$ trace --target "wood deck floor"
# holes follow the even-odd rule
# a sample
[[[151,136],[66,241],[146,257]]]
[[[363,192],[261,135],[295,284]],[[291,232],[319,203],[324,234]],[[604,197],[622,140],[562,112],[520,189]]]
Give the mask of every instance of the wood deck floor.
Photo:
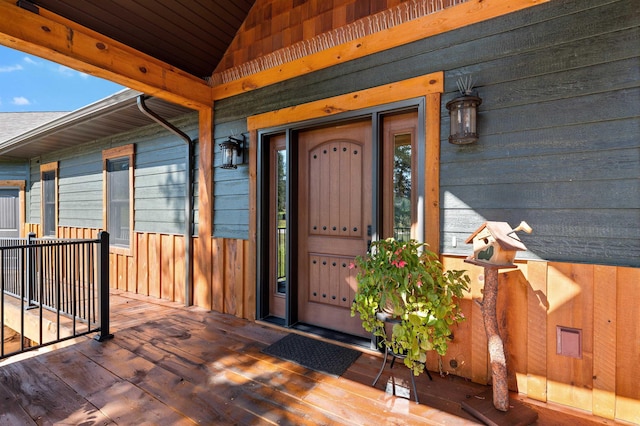
[[[385,392],[391,372],[401,387],[408,389],[408,370],[401,365],[386,370],[375,388],[370,386],[381,364],[381,357],[364,352],[342,377],[332,377],[262,353],[262,349],[285,335],[286,331],[229,316],[113,290],[111,294],[113,339],[101,344],[89,337],[83,337],[0,361],[0,425],[82,424],[87,425],[215,425],[219,424],[360,425],[476,424],[474,418],[460,408],[460,401],[480,394],[488,388],[451,376],[443,378],[433,373],[433,383],[423,374],[416,379],[421,404]],[[551,410],[548,406],[530,404],[539,414],[537,425],[590,425],[615,423],[582,414]]]

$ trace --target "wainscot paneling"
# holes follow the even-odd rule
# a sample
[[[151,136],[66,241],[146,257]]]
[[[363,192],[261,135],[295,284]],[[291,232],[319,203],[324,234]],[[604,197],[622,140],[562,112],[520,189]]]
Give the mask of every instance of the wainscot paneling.
[[[501,270],[499,274],[499,289],[497,316],[507,356],[510,389],[537,400],[565,405],[591,412],[602,417],[640,423],[640,364],[637,359],[640,346],[640,312],[637,308],[637,286],[640,281],[640,268],[534,261],[518,261],[516,269]],[[491,383],[490,370],[488,363],[486,335],[479,305],[482,300],[484,269],[464,262],[462,258],[445,256],[442,261],[447,269],[466,269],[471,279],[471,293],[460,303],[467,320],[453,330],[454,336],[447,355],[441,358],[435,355],[428,357],[428,369],[459,375],[480,383]],[[557,326],[581,330],[581,357],[566,356],[557,353]]]

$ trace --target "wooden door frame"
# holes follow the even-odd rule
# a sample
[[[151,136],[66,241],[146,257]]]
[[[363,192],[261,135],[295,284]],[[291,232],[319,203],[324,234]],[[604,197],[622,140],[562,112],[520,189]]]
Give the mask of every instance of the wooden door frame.
[[[250,174],[249,190],[250,196],[249,251],[256,260],[255,269],[249,280],[255,283],[256,318],[261,319],[268,315],[268,301],[260,284],[264,279],[264,233],[269,231],[264,224],[265,208],[268,204],[264,192],[259,190],[258,184],[263,180],[266,172],[263,162],[265,148],[264,141],[269,135],[286,132],[288,155],[292,155],[291,134],[296,129],[328,121],[354,118],[366,114],[365,110],[413,99],[424,99],[425,107],[424,120],[421,124],[425,130],[424,153],[418,160],[418,164],[424,171],[424,178],[417,184],[422,187],[424,201],[417,204],[425,219],[423,232],[424,240],[435,252],[439,252],[440,226],[439,173],[441,96],[444,90],[444,72],[438,72],[422,76],[364,90],[252,116],[246,120],[250,136],[250,169],[256,172]],[[285,326],[290,326],[293,318],[297,317],[294,307],[289,306],[297,295],[290,293]],[[374,194],[373,205],[379,204]],[[288,170],[288,175],[293,175],[294,170]],[[374,216],[372,220],[377,223],[378,218]],[[374,179],[379,178],[374,173]],[[292,202],[290,197],[288,204]]]

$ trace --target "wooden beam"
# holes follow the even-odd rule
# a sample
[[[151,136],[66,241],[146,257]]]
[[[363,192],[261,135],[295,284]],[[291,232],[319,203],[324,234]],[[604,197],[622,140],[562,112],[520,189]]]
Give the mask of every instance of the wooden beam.
[[[430,250],[436,253],[440,253],[440,122],[441,92],[426,94],[425,135],[425,172],[424,176],[425,182],[424,218],[425,218],[424,240],[428,245]]]
[[[369,107],[427,95],[435,93],[442,93],[444,89],[444,72],[437,72],[418,77],[363,90],[286,108],[253,116],[247,119],[247,124],[250,131],[279,125],[283,125],[315,118],[326,117],[349,111],[353,111]]]
[[[213,132],[214,122],[213,107],[201,109],[199,115],[199,143],[198,172],[198,238],[196,242],[194,262],[194,277],[193,300],[195,305],[211,310],[212,306],[212,257],[213,201]]]
[[[213,99],[217,100],[264,87],[293,78],[406,44],[507,14],[533,6],[545,3],[550,0],[473,0],[407,22],[304,57],[254,74],[231,82],[213,87]]]
[[[0,0],[0,44],[53,61],[85,73],[106,79],[122,85],[168,101],[194,109],[212,106],[212,96],[211,89],[207,82],[115,41],[43,10],[41,15],[29,12],[6,0]]]

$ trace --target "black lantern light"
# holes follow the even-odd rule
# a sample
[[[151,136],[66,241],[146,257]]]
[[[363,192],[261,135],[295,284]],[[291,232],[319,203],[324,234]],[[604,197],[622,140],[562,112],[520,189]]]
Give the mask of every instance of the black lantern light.
[[[477,108],[483,101],[475,93],[474,95],[472,77],[465,78],[467,79],[460,78],[457,83],[460,92],[462,96],[455,98],[447,103],[445,107],[449,110],[450,120],[450,130],[449,143],[461,145],[474,143],[478,141],[477,125]]]
[[[222,161],[221,168],[226,169],[236,169],[238,164],[243,164],[244,156],[243,154],[245,142],[245,137],[243,134],[241,140],[232,136],[228,137],[227,141],[220,143],[219,145],[221,149]]]

